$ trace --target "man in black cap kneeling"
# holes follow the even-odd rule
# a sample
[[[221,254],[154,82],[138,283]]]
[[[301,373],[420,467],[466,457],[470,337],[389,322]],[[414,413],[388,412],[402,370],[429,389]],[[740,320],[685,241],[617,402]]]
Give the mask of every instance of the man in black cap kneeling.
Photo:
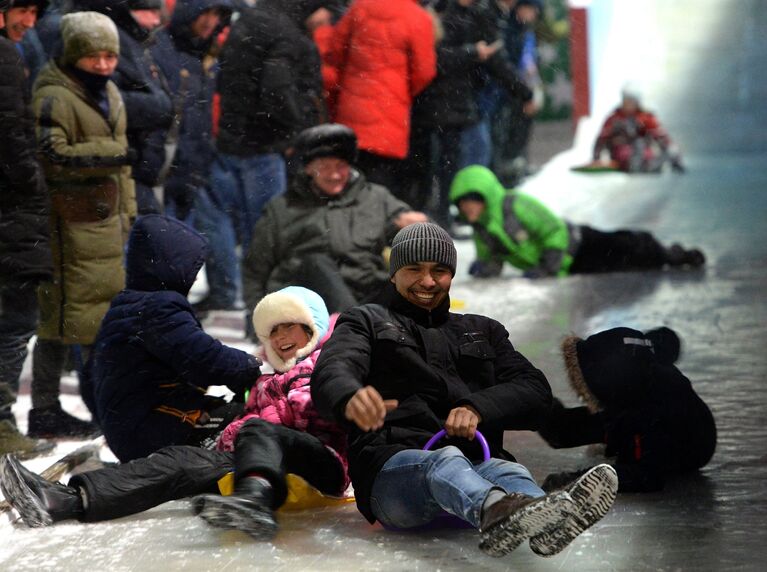
[[[551,391],[545,376],[512,346],[505,327],[487,316],[450,314],[449,291],[456,267],[457,252],[447,231],[432,223],[416,223],[401,229],[392,242],[389,285],[376,304],[359,305],[341,315],[315,366],[311,382],[313,402],[321,414],[349,427],[349,467],[359,511],[371,522],[380,521],[386,528],[411,529],[433,524],[449,513],[481,531],[480,549],[493,556],[504,556],[527,540],[535,554],[552,557],[607,513],[615,497],[618,485],[615,471],[609,465],[596,466],[568,488],[545,496],[528,470],[503,449],[503,431],[537,429],[551,404]],[[450,438],[434,451],[421,450],[433,435],[444,428]],[[479,429],[488,442],[490,458],[481,450],[475,437]]]
[[[344,310],[379,291],[386,284],[388,277],[383,252],[396,232],[406,225],[428,219],[423,213],[412,211],[408,205],[397,199],[384,187],[368,182],[362,173],[354,168],[357,156],[357,138],[352,130],[340,124],[324,124],[304,130],[297,138],[294,145],[294,157],[300,165],[286,193],[271,199],[255,227],[253,240],[243,263],[243,287],[246,307],[251,308],[265,295],[290,285],[302,285],[320,294],[331,313]]]

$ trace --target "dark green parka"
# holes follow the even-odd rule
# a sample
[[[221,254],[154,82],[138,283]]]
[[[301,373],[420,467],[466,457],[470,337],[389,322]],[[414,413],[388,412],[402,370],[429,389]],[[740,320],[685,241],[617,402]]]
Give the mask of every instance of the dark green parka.
[[[127,119],[120,92],[110,80],[106,87],[110,114],[106,118],[98,104],[78,81],[69,75],[52,60],[40,73],[34,87],[33,106],[36,115],[38,148],[51,198],[51,247],[54,264],[53,280],[42,284],[39,291],[41,318],[38,334],[42,339],[55,339],[68,344],[92,344],[111,299],[124,287],[123,251],[131,222],[136,216],[135,192],[128,165],[128,145],[125,133]]]
[[[358,300],[376,291],[389,280],[387,265],[382,253],[398,229],[392,222],[400,213],[411,210],[409,206],[396,198],[384,187],[367,182],[363,175],[352,170],[350,181],[341,195],[331,198],[322,196],[313,190],[309,177],[303,174],[297,175],[286,193],[271,200],[255,227],[253,241],[243,264],[243,286],[246,305],[251,309],[265,295],[291,284],[303,257],[316,253],[327,254],[337,261],[340,274]]]

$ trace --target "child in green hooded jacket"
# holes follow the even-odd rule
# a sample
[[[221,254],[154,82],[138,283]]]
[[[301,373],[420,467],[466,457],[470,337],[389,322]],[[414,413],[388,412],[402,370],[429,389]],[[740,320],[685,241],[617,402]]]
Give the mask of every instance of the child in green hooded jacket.
[[[699,249],[687,250],[677,243],[665,248],[650,232],[624,229],[611,232],[604,232],[585,225],[576,225],[557,216],[538,200],[515,190],[506,190],[491,170],[475,164],[458,172],[451,185],[450,199],[458,208],[462,218],[473,226],[477,258],[470,268],[470,274],[477,277],[491,277],[500,275],[504,261],[522,270],[526,277],[535,278],[553,276],[565,276],[569,274],[654,269],[685,266],[698,267],[704,264],[706,258]]]

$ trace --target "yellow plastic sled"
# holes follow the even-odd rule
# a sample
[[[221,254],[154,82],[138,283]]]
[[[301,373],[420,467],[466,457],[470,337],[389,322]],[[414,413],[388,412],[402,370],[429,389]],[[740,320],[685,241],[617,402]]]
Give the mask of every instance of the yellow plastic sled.
[[[286,477],[286,481],[288,489],[288,494],[285,502],[280,508],[280,510],[297,510],[344,505],[355,500],[353,496],[347,497],[336,497],[326,496],[312,486],[303,478],[290,472]],[[222,495],[229,496],[233,494],[234,486],[234,472],[229,472],[218,481],[218,488]]]

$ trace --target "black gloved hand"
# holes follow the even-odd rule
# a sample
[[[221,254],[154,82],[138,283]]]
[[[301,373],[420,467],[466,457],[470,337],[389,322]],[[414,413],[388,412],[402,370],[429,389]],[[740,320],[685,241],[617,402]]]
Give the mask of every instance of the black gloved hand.
[[[576,480],[592,468],[593,467],[586,467],[573,471],[569,471],[549,474],[544,480],[541,486],[542,489],[547,493],[564,488]]]
[[[469,274],[477,278],[490,278],[499,276],[502,270],[502,265],[491,261],[474,260],[469,267]]]

